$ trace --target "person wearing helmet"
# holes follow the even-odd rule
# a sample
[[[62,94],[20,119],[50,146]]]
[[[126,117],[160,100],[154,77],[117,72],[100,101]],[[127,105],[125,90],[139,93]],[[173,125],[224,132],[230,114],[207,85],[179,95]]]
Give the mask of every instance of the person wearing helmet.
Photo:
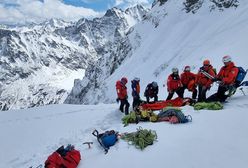
[[[185,88],[186,89],[187,89],[192,92],[192,99],[194,99],[195,100],[197,96],[196,81],[196,74],[192,73],[190,70],[190,66],[185,66],[184,71],[181,75],[180,78],[181,76],[181,81],[183,86],[182,91],[182,95],[184,95]]]
[[[158,100],[158,92],[159,90],[157,82],[153,81],[153,82],[148,84],[145,90],[144,96],[146,97],[147,103],[149,103],[150,98],[154,98],[154,102],[157,102]]]
[[[119,79],[116,83],[116,87],[117,95],[118,96],[117,101],[120,101],[120,105],[119,110],[122,112],[124,112],[124,106],[125,108],[125,114],[128,115],[129,111],[129,107],[130,105],[128,101],[127,89],[126,85],[128,82],[127,78],[126,77],[122,77],[120,81]]]
[[[211,87],[212,82],[213,84],[212,78],[216,77],[215,76],[215,72],[209,60],[205,60],[203,61],[203,65],[200,69],[197,75],[196,82],[196,83],[198,86],[198,102],[202,102],[206,101],[206,93]],[[208,73],[209,74],[208,76],[204,73]],[[213,77],[210,77],[211,76]]]
[[[131,81],[132,94],[133,98],[133,103],[132,105],[134,110],[136,110],[140,104],[141,103],[140,98],[140,79],[136,77]]]
[[[230,96],[227,94],[227,91],[231,91],[232,89],[236,89],[235,83],[236,77],[238,73],[238,69],[232,61],[231,57],[228,55],[227,55],[222,58],[222,61],[224,65],[220,70],[216,77],[213,81],[219,81],[219,86],[216,94],[213,95],[208,98],[208,101],[218,101],[223,102]]]
[[[182,86],[181,80],[179,74],[178,68],[172,68],[172,73],[168,76],[167,83],[167,90],[169,94],[168,95],[166,100],[171,100],[175,92],[177,93],[178,97],[179,97],[183,98],[183,94],[182,90],[183,84]]]

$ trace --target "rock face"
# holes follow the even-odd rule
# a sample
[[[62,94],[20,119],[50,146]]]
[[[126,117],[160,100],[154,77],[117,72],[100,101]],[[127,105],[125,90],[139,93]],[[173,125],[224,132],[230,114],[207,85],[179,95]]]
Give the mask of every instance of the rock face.
[[[123,11],[117,8],[113,8],[108,10],[103,17],[90,20],[84,18],[74,23],[56,19],[52,19],[39,25],[33,25],[11,28],[0,26],[0,110],[25,108],[38,106],[46,104],[62,103],[67,96],[71,86],[63,85],[64,81],[76,74],[81,79],[84,75],[83,73],[86,68],[86,74],[98,69],[93,65],[98,65],[101,59],[103,62],[106,58],[115,59],[115,56],[122,52],[121,47],[127,43],[126,34],[130,29],[134,25],[141,20],[143,15],[147,14],[147,9],[139,5]],[[117,64],[109,69],[110,73],[115,70],[115,66],[119,65],[122,59],[118,59]]]
[[[152,34],[155,30],[151,30],[156,28],[160,25],[161,21],[168,19],[169,20],[175,16],[170,16],[174,12],[177,16],[184,15],[187,17],[192,17],[191,13],[195,14],[203,7],[204,12],[210,15],[213,10],[217,12],[222,11],[226,8],[236,8],[240,5],[238,0],[184,0],[176,1],[174,6],[172,0],[155,0],[152,5],[152,10],[143,16],[143,21],[141,22],[128,32],[125,36],[121,36],[121,31],[116,30],[114,34],[114,38],[118,40],[118,44],[111,45],[111,51],[105,54],[96,62],[90,63],[86,70],[85,77],[81,80],[78,79],[74,81],[74,86],[71,92],[64,103],[87,104],[96,104],[101,102],[106,103],[114,102],[116,97],[115,93],[111,94],[109,92],[115,92],[114,84],[110,85],[109,83],[110,79],[112,83],[114,83],[113,74],[118,71],[122,64],[126,61],[130,61],[135,54],[136,50],[142,50],[142,48],[139,48],[141,43],[144,41],[145,35],[141,35],[141,32],[145,29],[149,29]],[[170,65],[166,63],[162,63],[157,69],[154,73],[156,77],[160,75],[160,71],[165,69]],[[122,69],[117,73],[125,75],[126,74]],[[108,11],[104,17],[109,17],[107,16],[114,12]],[[142,24],[146,26],[148,27],[142,27]],[[167,8],[167,4],[171,5]],[[161,43],[157,41],[153,43]],[[147,58],[144,58],[144,62]],[[152,52],[149,54],[152,55]]]

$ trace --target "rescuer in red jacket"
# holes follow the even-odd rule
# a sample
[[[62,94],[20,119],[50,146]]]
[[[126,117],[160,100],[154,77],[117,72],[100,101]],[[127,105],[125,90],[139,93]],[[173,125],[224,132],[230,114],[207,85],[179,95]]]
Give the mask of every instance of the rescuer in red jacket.
[[[182,88],[183,86],[180,79],[178,68],[172,68],[172,74],[170,74],[167,80],[167,88],[168,94],[169,92],[167,99],[165,100],[171,100],[175,92],[177,93],[178,97],[184,98],[183,97],[183,90]]]
[[[213,81],[219,81],[219,85],[217,93],[216,93],[208,98],[208,101],[219,101],[224,102],[229,95],[228,96],[228,91],[234,88],[235,90],[235,81],[238,74],[238,69],[232,61],[231,57],[228,55],[227,55],[222,58],[224,65],[220,70],[216,77]]]
[[[124,112],[124,106],[125,108],[125,114],[128,115],[129,111],[129,107],[130,105],[128,101],[127,89],[126,85],[128,81],[126,77],[122,77],[120,81],[119,79],[116,83],[116,87],[117,95],[118,96],[117,100],[120,101],[120,105],[119,110],[122,112]]]
[[[184,96],[184,92],[186,88],[187,89],[192,92],[192,99],[194,99],[195,100],[197,96],[196,81],[196,74],[195,74],[191,72],[190,71],[190,66],[185,66],[184,71],[181,75],[181,81],[183,86],[182,91],[183,89],[182,93]]]
[[[206,101],[206,94],[207,90],[210,90],[211,86],[212,82],[213,83],[212,79],[215,78],[215,71],[213,69],[212,65],[211,65],[209,60],[205,60],[203,61],[203,65],[200,69],[197,75],[196,84],[197,82],[198,88],[198,102],[202,102]],[[208,76],[204,74],[204,72],[210,75],[211,77]]]

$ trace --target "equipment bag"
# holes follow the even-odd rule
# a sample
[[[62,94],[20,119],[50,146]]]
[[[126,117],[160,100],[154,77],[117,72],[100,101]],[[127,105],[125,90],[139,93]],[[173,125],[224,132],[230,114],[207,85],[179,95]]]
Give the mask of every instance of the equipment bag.
[[[81,159],[81,156],[79,151],[74,149],[74,146],[69,144],[67,147],[62,146],[59,148],[49,156],[45,162],[45,168],[76,168],[78,165]]]
[[[105,133],[98,134],[100,133],[96,130],[94,130],[92,134],[97,137],[97,139],[100,144],[104,149],[105,151],[105,155],[108,152],[109,148],[115,144],[118,140],[118,132],[113,131],[115,130],[107,131],[103,132]]]
[[[166,108],[162,110],[161,110],[159,114],[158,115],[158,120],[161,121],[166,121],[168,119],[169,119],[168,122],[171,118],[171,117],[175,118],[176,117],[178,122],[176,123],[183,123],[192,122],[192,117],[190,115],[186,116],[184,114],[181,110],[182,109],[176,108]],[[171,122],[174,123],[176,122]],[[164,119],[165,117],[165,120]]]
[[[246,71],[241,67],[236,67],[238,68],[238,72],[235,83],[240,84],[241,84],[241,83],[244,79],[247,73],[247,69]]]

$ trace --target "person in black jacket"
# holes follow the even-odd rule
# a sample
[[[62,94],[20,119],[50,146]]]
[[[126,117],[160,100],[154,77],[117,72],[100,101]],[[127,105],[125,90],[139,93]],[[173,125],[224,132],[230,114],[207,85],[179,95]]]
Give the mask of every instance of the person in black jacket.
[[[149,103],[149,99],[152,98],[154,98],[154,102],[158,101],[158,92],[159,90],[157,82],[156,82],[152,81],[154,82],[148,84],[145,90],[144,96],[146,97],[147,103]]]
[[[140,79],[136,77],[131,81],[132,93],[133,99],[133,103],[132,105],[134,110],[136,110],[140,104],[141,103],[140,96],[140,83],[139,85]]]

